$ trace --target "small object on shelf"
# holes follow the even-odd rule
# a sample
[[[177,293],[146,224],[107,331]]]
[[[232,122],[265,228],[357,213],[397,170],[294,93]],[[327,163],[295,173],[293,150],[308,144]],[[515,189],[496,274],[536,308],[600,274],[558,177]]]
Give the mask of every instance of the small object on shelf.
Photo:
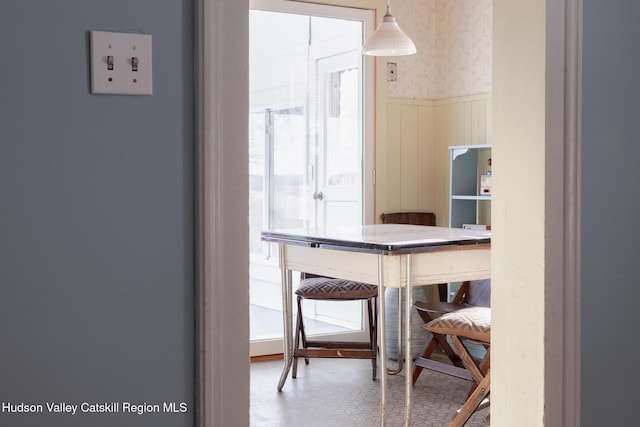
[[[485,175],[481,175],[480,190],[480,195],[491,195],[491,178],[490,171]]]

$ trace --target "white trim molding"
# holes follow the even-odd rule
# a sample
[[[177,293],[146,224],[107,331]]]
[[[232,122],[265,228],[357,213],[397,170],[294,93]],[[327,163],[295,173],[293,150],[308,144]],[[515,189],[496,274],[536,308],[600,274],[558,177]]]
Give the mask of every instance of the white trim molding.
[[[248,176],[247,136],[248,92],[248,0],[198,0],[196,14],[196,80],[198,147],[198,237],[197,331],[197,382],[196,386],[197,402],[196,424],[200,426],[249,426],[249,321]]]
[[[581,267],[580,263],[581,233],[581,136],[582,120],[581,116],[582,12],[582,0],[565,0],[560,2],[547,1],[547,80],[546,93],[547,97],[546,114],[547,131],[546,146],[546,221],[545,234],[547,267],[545,281],[545,333],[546,339],[545,362],[545,425],[580,426],[580,305]]]

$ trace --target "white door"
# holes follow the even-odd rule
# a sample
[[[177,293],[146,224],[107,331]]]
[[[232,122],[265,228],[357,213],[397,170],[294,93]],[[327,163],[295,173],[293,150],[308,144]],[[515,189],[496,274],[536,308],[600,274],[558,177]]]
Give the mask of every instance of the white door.
[[[374,208],[365,206],[363,178],[366,158],[365,135],[372,122],[363,112],[363,61],[360,49],[364,37],[365,19],[371,28],[371,12],[293,2],[255,0],[252,4],[250,19],[250,100],[251,112],[249,122],[250,180],[251,288],[251,355],[281,353],[282,324],[280,280],[276,247],[260,242],[260,230],[311,225],[337,227],[361,224],[365,210]],[[338,339],[365,340],[367,336],[362,314],[364,310],[360,302],[335,303],[310,303],[303,307],[309,334],[339,334]]]
[[[328,228],[353,225],[363,224],[362,195],[363,186],[362,153],[362,128],[361,123],[362,99],[360,95],[362,54],[358,51],[351,51],[318,60],[319,115],[317,168],[316,215],[318,224]]]

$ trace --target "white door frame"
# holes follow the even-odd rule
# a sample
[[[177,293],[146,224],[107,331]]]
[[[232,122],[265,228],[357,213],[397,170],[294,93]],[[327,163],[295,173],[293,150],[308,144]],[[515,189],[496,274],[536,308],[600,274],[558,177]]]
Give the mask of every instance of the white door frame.
[[[544,358],[545,368],[545,425],[581,426],[580,413],[581,388],[580,325],[581,249],[582,115],[582,0],[568,0],[558,1],[546,0],[546,92],[545,115],[547,133],[546,137],[545,178],[547,193],[545,203],[546,208],[545,243],[545,308],[544,312],[546,341]]]
[[[195,13],[197,73],[196,84],[196,109],[198,144],[197,210],[198,214],[197,246],[198,280],[196,289],[197,371],[195,420],[198,426],[249,426],[249,286],[248,177],[248,88],[249,0],[197,0]]]

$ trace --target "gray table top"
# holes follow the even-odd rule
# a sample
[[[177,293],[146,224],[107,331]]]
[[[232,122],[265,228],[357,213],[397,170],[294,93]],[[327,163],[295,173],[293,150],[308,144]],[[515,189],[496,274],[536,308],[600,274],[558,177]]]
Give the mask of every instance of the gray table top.
[[[473,245],[490,243],[492,231],[402,224],[376,224],[351,227],[340,227],[328,229],[309,228],[305,229],[285,229],[261,232],[262,240],[271,242],[292,244],[330,249],[388,254],[399,254],[429,251],[436,247],[452,245]]]

